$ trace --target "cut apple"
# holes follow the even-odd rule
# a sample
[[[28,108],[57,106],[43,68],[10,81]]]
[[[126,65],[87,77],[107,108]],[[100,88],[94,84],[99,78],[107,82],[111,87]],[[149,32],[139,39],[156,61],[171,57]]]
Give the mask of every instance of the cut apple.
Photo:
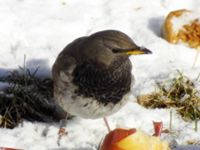
[[[168,146],[167,142],[162,141],[157,137],[150,136],[141,131],[137,131],[136,133],[129,136],[116,143],[116,147],[122,150],[170,150],[170,148]]]

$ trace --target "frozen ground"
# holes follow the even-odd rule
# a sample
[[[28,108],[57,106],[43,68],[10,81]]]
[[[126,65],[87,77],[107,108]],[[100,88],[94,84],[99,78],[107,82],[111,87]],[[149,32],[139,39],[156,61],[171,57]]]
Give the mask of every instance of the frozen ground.
[[[163,109],[148,110],[135,103],[135,97],[142,93],[147,93],[154,90],[156,81],[173,77],[177,69],[181,70],[192,79],[196,78],[200,72],[200,59],[194,68],[191,67],[196,53],[194,49],[188,48],[182,45],[172,45],[165,41],[161,36],[161,26],[165,17],[169,11],[176,9],[185,8],[200,12],[200,1],[196,0],[105,0],[30,0],[0,0],[0,36],[0,51],[1,55],[0,64],[0,75],[4,75],[8,70],[16,68],[23,63],[25,54],[26,56],[27,67],[33,69],[40,66],[39,75],[50,75],[50,69],[58,54],[68,43],[78,37],[88,35],[99,30],[110,29],[116,29],[124,32],[130,36],[139,45],[144,46],[153,51],[152,55],[145,56],[131,57],[133,64],[133,73],[136,79],[132,97],[130,97],[131,102],[118,112],[108,118],[113,129],[118,125],[122,126],[139,128],[152,135],[152,120],[163,121],[164,127],[168,127],[169,123],[169,110]],[[102,138],[106,133],[106,129],[101,119],[95,120],[88,120],[79,118],[75,118],[67,124],[69,135],[63,138],[59,147],[56,142],[57,138],[58,124],[48,124],[25,122],[20,126],[12,130],[4,129],[0,129],[0,146],[5,146],[36,150],[48,149],[87,150],[94,150]],[[184,144],[187,140],[200,139],[200,131],[194,132],[194,124],[184,122],[174,111],[173,128],[176,132],[174,136],[179,144]],[[171,138],[166,136],[165,138]]]

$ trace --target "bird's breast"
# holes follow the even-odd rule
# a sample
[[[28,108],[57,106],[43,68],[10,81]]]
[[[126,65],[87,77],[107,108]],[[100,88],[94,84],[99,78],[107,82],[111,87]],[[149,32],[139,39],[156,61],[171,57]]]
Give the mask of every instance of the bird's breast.
[[[87,98],[92,98],[99,102],[104,104],[105,106],[109,103],[117,104],[123,97],[125,95],[130,91],[131,85],[131,64],[128,62],[122,62],[121,64],[116,67],[115,65],[105,68],[102,66],[97,67],[94,63],[87,63],[79,65],[74,69],[73,74],[73,83],[78,87],[75,91],[75,93],[79,96],[81,96]]]

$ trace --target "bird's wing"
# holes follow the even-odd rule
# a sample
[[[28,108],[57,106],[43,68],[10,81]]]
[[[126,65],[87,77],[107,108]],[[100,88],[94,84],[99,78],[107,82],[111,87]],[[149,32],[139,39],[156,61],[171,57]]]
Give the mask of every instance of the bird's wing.
[[[67,77],[68,79],[71,75],[76,65],[76,61],[74,57],[69,55],[69,54],[60,53],[60,54],[56,60],[53,66],[52,73],[53,78],[54,82],[54,83],[59,80],[60,80],[60,79],[64,81],[64,82],[68,80]]]

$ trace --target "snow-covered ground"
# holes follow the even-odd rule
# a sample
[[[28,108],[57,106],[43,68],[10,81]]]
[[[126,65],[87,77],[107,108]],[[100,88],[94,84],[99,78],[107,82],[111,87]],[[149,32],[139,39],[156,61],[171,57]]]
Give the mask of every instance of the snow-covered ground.
[[[139,45],[144,46],[151,50],[154,54],[143,56],[131,57],[133,64],[133,70],[136,80],[133,90],[133,94],[130,98],[131,101],[122,109],[117,113],[108,118],[112,128],[114,128],[118,125],[128,127],[141,129],[152,135],[153,130],[152,120],[159,121],[163,121],[165,127],[169,127],[169,110],[165,109],[160,109],[148,110],[139,105],[135,101],[135,97],[140,94],[149,92],[155,90],[155,82],[173,77],[177,69],[181,70],[192,79],[196,78],[200,72],[200,59],[193,69],[192,65],[196,52],[194,49],[187,48],[183,45],[174,45],[170,44],[161,37],[161,28],[164,18],[170,10],[185,8],[200,12],[200,0],[100,0],[19,0],[0,0],[0,36],[1,34],[0,43],[0,75],[4,75],[8,70],[16,68],[24,63],[24,54],[26,57],[27,67],[33,69],[40,66],[39,75],[50,75],[51,67],[59,52],[70,42],[76,38],[82,36],[89,35],[94,32],[107,29],[116,29],[124,32],[130,36]],[[89,150],[94,150],[107,131],[101,119],[93,120],[82,119],[77,117],[68,122],[67,126],[69,134],[61,140],[61,146],[59,147],[56,142],[57,140],[58,124],[52,124],[25,122],[20,126],[12,130],[6,129],[0,129],[0,146],[15,147],[31,150],[46,149]],[[176,133],[174,136],[179,144],[184,144],[187,140],[200,139],[200,131],[196,132],[193,129],[195,124],[184,122],[173,110],[173,128]]]

